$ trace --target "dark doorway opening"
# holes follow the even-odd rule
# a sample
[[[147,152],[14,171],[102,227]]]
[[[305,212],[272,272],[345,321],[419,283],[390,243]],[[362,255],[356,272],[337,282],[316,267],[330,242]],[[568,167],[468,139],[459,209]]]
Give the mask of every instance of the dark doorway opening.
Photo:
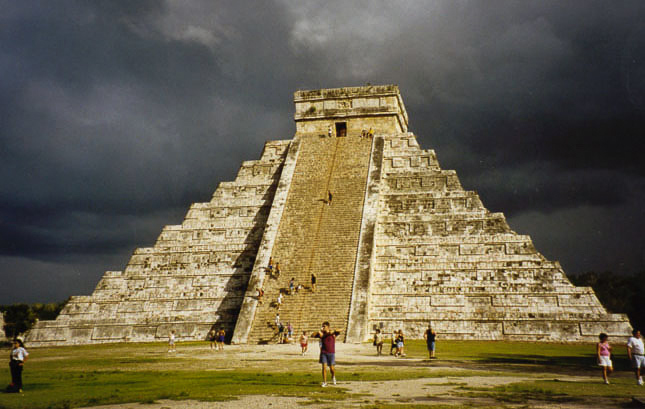
[[[337,122],[336,124],[335,122],[336,132],[336,136],[339,137],[345,137],[347,133],[347,123],[345,122]]]

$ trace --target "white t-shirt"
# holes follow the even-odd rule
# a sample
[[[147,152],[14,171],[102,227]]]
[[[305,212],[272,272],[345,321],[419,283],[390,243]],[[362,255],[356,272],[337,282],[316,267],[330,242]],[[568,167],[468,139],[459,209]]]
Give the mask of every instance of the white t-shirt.
[[[628,341],[627,346],[632,349],[631,350],[632,354],[638,354],[643,355],[644,353],[644,346],[643,342],[641,338],[630,337]]]
[[[27,351],[22,347],[18,347],[18,348],[13,349],[11,353],[11,358],[15,360],[22,361],[24,361],[27,356],[29,355]]]

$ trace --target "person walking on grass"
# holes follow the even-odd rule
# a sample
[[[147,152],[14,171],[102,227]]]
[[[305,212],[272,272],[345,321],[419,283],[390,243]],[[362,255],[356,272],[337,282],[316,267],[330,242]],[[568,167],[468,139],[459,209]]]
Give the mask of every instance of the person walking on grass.
[[[218,350],[223,351],[224,349],[225,338],[226,334],[224,329],[223,328],[219,331],[218,335],[217,344]]]
[[[628,356],[631,362],[634,369],[638,385],[643,385],[643,381],[641,372],[641,368],[645,368],[644,346],[642,340],[640,331],[635,328],[632,332],[633,336],[629,338],[627,345]]]
[[[383,341],[383,336],[380,329],[376,329],[375,332],[373,344],[376,348],[377,353],[377,357],[382,355]]]
[[[397,348],[397,341],[396,341],[398,334],[396,330],[393,330],[391,334],[391,346],[390,355],[393,355]]]
[[[435,349],[436,333],[432,328],[430,324],[424,334],[424,338],[426,341],[427,348],[429,355],[429,359],[435,359]]]
[[[23,391],[22,374],[24,366],[24,362],[26,361],[29,354],[24,347],[24,345],[21,339],[17,338],[12,342],[12,349],[10,353],[10,370],[12,379],[11,383],[7,388],[7,392],[14,393],[22,393]]]
[[[299,339],[300,344],[301,348],[301,353],[303,357],[307,351],[308,345],[308,338],[306,334],[306,331],[303,331],[302,334]]]
[[[322,387],[327,387],[327,365],[329,367],[332,378],[332,384],[336,386],[335,367],[335,338],[341,333],[336,330],[332,331],[330,328],[330,323],[326,321],[323,322],[321,330],[313,333],[311,336],[315,338],[319,338],[321,341],[321,348],[319,361],[322,365],[322,377],[323,381],[321,384]]]
[[[208,334],[207,337],[210,342],[210,348],[211,350],[215,349],[217,337],[217,333],[216,333],[215,329],[211,329]]]
[[[612,362],[610,358],[611,352],[611,347],[608,341],[608,335],[602,332],[599,336],[599,341],[596,348],[597,359],[598,365],[603,368],[603,378],[605,384],[609,384],[608,378],[613,370]]]
[[[400,329],[398,332],[397,339],[396,337],[397,347],[395,356],[403,357],[407,356],[406,355],[404,351],[404,338],[403,331]]]
[[[175,330],[171,330],[169,334],[169,338],[168,345],[169,343],[168,353],[172,352],[176,352],[175,341],[176,336],[175,335]]]

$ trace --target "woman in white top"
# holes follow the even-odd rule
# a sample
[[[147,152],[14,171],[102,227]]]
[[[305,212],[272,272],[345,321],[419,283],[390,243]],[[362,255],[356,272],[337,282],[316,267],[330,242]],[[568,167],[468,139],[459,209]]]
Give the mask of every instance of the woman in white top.
[[[22,393],[22,374],[24,363],[29,355],[25,348],[23,342],[19,339],[13,340],[13,347],[10,356],[10,366],[12,382],[8,390],[10,392],[18,392]]]

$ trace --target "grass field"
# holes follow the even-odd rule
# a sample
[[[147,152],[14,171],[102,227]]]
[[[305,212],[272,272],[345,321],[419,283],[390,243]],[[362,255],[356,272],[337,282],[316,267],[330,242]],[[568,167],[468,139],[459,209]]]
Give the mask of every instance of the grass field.
[[[68,408],[128,402],[153,402],[160,399],[218,401],[231,400],[243,395],[272,395],[305,397],[314,403],[335,402],[339,408],[360,400],[361,395],[350,387],[320,388],[320,368],[317,362],[317,346],[305,357],[300,357],[296,346],[229,346],[224,353],[210,351],[206,343],[179,343],[177,353],[168,354],[164,344],[119,344],[31,349],[24,373],[24,394],[0,394],[0,408]],[[344,345],[339,347],[337,368],[340,378],[345,384],[357,382],[387,386],[389,381],[422,379],[432,385],[442,385],[441,393],[428,388],[427,397],[442,396],[442,406],[420,403],[404,393],[392,393],[392,402],[375,403],[365,398],[363,407],[429,407],[516,406],[532,402],[573,403],[581,405],[592,402],[618,406],[630,401],[632,396],[645,394],[645,388],[636,385],[623,347],[615,345],[613,359],[616,371],[610,386],[602,384],[599,370],[595,365],[594,346],[510,342],[446,341],[438,344],[438,360],[427,361],[424,342],[408,341],[407,358],[375,357],[372,345],[350,346],[343,357]],[[5,386],[11,380],[7,366],[3,376]],[[495,379],[512,379],[496,386]]]

